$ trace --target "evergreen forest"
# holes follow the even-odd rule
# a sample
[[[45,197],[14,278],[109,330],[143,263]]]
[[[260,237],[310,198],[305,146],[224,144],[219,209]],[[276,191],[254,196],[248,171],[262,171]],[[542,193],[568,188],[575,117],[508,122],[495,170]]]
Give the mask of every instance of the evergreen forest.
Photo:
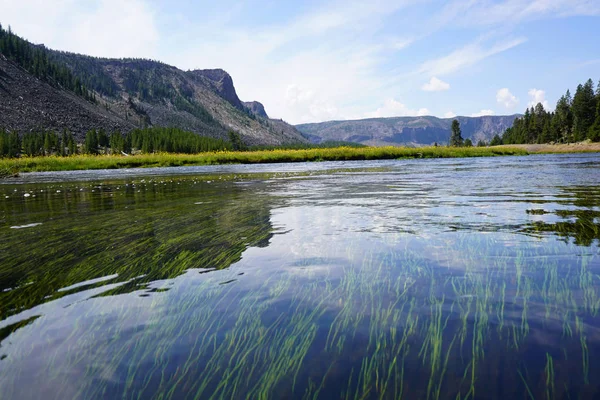
[[[569,90],[558,101],[554,112],[550,112],[540,103],[526,110],[524,116],[516,119],[512,127],[506,130],[501,139],[490,144],[519,144],[552,143],[570,143],[588,140],[596,142],[600,141],[600,81],[594,90],[594,81],[590,79],[583,84],[579,84],[573,96]]]
[[[50,131],[29,132],[20,137],[17,133],[0,130],[0,157],[39,156],[68,156],[78,154],[102,154],[157,153],[161,152],[190,154],[214,151],[235,150],[234,143],[242,143],[237,133],[231,131],[230,136],[236,142],[202,136],[178,128],[150,127],[152,128],[137,129],[125,134],[118,132],[108,133],[101,129],[88,131],[83,142],[79,146],[72,133],[65,131],[58,133]]]

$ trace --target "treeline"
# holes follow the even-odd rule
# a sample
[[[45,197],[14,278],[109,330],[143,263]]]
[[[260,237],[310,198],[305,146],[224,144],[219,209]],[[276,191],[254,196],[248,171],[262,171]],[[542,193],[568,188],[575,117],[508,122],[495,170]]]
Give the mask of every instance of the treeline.
[[[22,146],[21,139],[17,133],[13,132],[9,133],[4,130],[0,130],[0,157],[16,157],[20,155]]]
[[[588,139],[594,141],[600,141],[600,82],[594,92],[594,82],[590,79],[584,84],[579,84],[573,98],[569,90],[558,101],[554,112],[548,112],[540,102],[536,106],[527,109],[524,116],[515,120],[513,126],[505,131],[501,139],[502,144],[511,144],[558,143],[568,143],[582,141]]]
[[[145,153],[160,152],[193,154],[194,153],[227,150],[232,150],[234,145],[229,141],[207,137],[198,135],[192,132],[185,131],[178,128],[173,128],[151,127],[153,128],[139,129],[135,130],[128,134],[131,138],[131,143],[132,147],[140,150]],[[128,141],[127,136],[124,141]]]
[[[118,132],[107,133],[103,130],[91,130],[86,133],[83,143],[78,145],[73,134],[65,131],[60,134],[49,131],[34,132],[26,133],[21,137],[15,132],[0,131],[0,157],[41,156],[68,156],[81,153],[86,154],[116,154],[137,152],[148,153],[160,152],[193,154],[195,153],[225,150],[235,150],[235,144],[229,141],[202,136],[176,128],[151,127],[153,128],[138,129],[125,134]],[[234,133],[229,137],[234,137],[241,142],[238,135]]]
[[[156,153],[161,152],[190,154],[215,151],[232,150],[233,146],[231,142],[225,140],[202,136],[177,128],[152,127],[134,130],[124,135],[119,132],[114,132],[109,135],[103,130],[92,130],[87,132],[82,148],[82,152],[88,154],[115,154],[136,152],[149,153]]]
[[[9,132],[0,128],[0,158],[28,156],[67,156],[79,154],[89,154],[96,155],[100,154],[165,153],[174,153],[193,154],[205,152],[224,151],[295,150],[337,148],[342,147],[361,148],[368,147],[362,144],[339,141],[327,141],[319,144],[297,143],[278,146],[247,146],[237,132],[229,131],[228,140],[218,139],[199,135],[178,128],[150,127],[149,128],[137,129],[125,134],[118,132],[107,133],[104,129],[87,131],[82,143],[78,143],[74,135],[66,130],[61,133],[49,131],[30,132],[20,136],[15,132]]]
[[[96,101],[95,93],[88,90],[79,77],[75,76],[69,68],[63,63],[59,63],[50,59],[48,50],[41,46],[37,46],[16,35],[11,31],[10,26],[7,31],[0,24],[0,52],[8,59],[13,61],[33,75],[40,79],[50,83],[59,85],[65,89],[73,92],[89,101]]]
[[[10,133],[0,128],[0,157],[39,156],[48,156],[53,155],[66,156],[76,154],[79,152],[75,137],[70,133],[65,130],[60,134],[50,131],[31,132],[25,133],[21,138],[15,131]]]

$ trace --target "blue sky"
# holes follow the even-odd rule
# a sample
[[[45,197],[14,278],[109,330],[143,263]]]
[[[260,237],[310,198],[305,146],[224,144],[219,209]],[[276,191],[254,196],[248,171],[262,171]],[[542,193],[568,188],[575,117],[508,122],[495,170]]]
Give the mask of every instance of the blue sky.
[[[270,116],[293,123],[314,122],[336,119],[422,115],[449,117],[456,115],[507,114],[522,112],[532,102],[541,102],[552,110],[561,94],[590,78],[600,80],[600,0],[436,0],[362,1],[347,0],[301,1],[84,0],[0,0],[0,24],[12,26],[16,32],[34,42],[58,49],[109,57],[141,57],[157,59],[183,69],[223,68],[231,74],[241,100],[261,100]]]

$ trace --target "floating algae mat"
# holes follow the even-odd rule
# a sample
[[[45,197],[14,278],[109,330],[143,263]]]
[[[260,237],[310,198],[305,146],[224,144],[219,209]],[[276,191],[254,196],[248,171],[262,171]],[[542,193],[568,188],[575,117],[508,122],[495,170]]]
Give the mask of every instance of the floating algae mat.
[[[26,175],[0,183],[0,399],[272,399],[493,399],[596,398],[600,392],[600,155],[548,155],[483,159],[413,160],[258,166],[237,166],[113,172],[107,171]]]

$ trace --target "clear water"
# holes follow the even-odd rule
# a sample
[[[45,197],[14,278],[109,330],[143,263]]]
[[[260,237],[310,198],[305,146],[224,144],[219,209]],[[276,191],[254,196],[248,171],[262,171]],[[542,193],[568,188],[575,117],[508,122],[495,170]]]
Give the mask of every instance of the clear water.
[[[593,398],[600,393],[600,154],[441,160],[423,160],[212,167],[32,174],[0,183],[0,399],[135,398],[259,399],[264,398],[331,399],[464,398]]]

